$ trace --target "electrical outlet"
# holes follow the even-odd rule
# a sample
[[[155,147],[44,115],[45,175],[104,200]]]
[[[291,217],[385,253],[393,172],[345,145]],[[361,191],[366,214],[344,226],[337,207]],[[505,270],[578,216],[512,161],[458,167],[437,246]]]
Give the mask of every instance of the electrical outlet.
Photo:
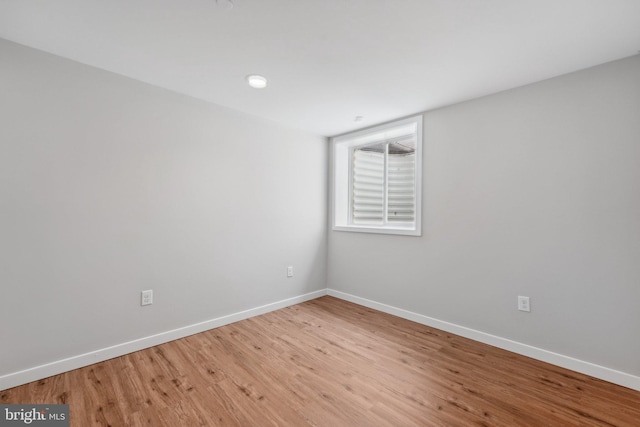
[[[146,290],[141,292],[141,306],[144,306],[153,304],[153,290]]]
[[[518,296],[518,310],[526,312],[530,312],[531,311],[530,306],[530,298],[527,296]]]
[[[293,266],[288,266],[287,269],[287,277],[289,278],[293,277]]]

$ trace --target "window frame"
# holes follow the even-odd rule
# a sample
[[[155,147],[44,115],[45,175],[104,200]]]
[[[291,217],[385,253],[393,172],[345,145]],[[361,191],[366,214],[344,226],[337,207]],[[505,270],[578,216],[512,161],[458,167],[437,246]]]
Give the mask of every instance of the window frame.
[[[414,236],[421,236],[422,198],[422,175],[423,115],[417,115],[331,138],[332,177],[332,230],[339,231],[401,235]],[[416,141],[414,183],[415,195],[415,214],[413,223],[396,224],[383,221],[382,225],[369,224],[363,225],[352,223],[352,215],[351,206],[353,186],[353,153],[356,148],[382,143],[387,144],[393,140],[392,133],[415,126],[415,135]],[[384,199],[388,198],[388,175],[385,171],[385,178],[384,182],[385,190]],[[383,209],[385,218],[388,214],[386,203]],[[385,155],[385,169],[388,160]]]

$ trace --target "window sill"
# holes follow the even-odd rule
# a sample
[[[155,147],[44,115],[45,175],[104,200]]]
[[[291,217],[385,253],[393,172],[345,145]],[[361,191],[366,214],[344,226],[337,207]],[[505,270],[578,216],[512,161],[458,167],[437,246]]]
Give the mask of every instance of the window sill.
[[[399,235],[420,237],[422,233],[421,234],[421,230],[417,230],[412,228],[402,227],[382,227],[360,226],[356,225],[342,226],[335,225],[332,229],[335,231],[341,231],[352,232],[367,233],[382,234]]]

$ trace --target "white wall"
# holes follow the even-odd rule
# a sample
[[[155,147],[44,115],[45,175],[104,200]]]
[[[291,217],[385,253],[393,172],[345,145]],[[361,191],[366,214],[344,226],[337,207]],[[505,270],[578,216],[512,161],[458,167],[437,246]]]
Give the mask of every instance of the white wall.
[[[328,288],[501,337],[636,376],[640,375],[640,134],[640,55],[572,74],[430,112],[424,114],[423,234],[420,238],[330,231]],[[528,314],[516,310],[517,295],[531,296],[532,312]]]
[[[17,372],[270,303],[329,288],[640,376],[640,309],[640,78],[639,56],[424,114],[423,236],[418,238],[329,231],[328,281],[326,251],[326,140],[1,40],[0,42],[0,380]],[[515,310],[517,294],[533,298],[530,315]],[[139,291],[154,288],[155,305],[139,307]],[[285,279],[286,265],[295,265],[295,278]]]
[[[0,376],[248,309],[326,288],[326,139],[275,124],[21,46],[0,39]],[[154,289],[155,304],[148,307],[139,307],[140,290]],[[286,265],[295,266],[295,277],[286,279]]]

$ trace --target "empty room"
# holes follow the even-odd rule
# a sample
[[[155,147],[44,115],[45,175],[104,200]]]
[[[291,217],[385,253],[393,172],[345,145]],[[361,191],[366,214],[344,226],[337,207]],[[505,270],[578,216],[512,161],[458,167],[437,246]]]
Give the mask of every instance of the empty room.
[[[0,426],[498,426],[640,426],[640,0],[0,0]]]

